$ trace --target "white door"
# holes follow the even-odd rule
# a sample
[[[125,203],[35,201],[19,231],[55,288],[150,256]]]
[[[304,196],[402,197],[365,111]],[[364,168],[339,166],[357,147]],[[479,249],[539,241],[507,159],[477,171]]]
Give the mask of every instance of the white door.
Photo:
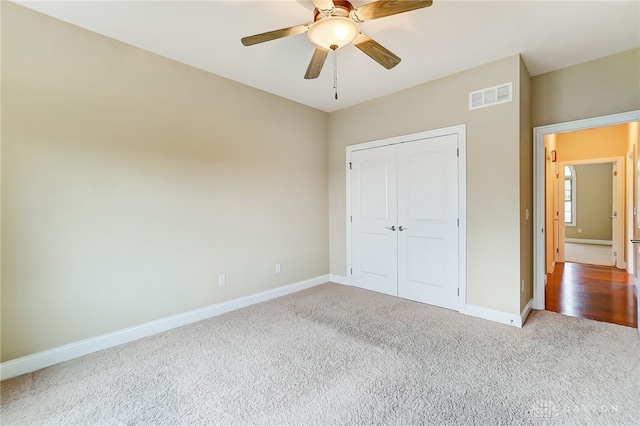
[[[352,284],[370,290],[397,296],[397,191],[395,146],[390,146],[353,152],[351,156],[352,219]]]
[[[351,210],[352,284],[367,289],[452,309],[458,308],[458,147],[458,135],[449,135],[351,152]]]
[[[458,180],[457,135],[449,135],[398,145],[398,163],[398,296],[451,309],[458,309]]]

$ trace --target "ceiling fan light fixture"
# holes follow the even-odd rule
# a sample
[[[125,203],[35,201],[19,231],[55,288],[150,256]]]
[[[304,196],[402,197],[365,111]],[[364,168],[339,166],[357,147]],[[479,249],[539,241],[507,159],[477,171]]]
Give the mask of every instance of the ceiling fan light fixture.
[[[317,21],[310,27],[307,33],[309,40],[316,46],[329,50],[333,50],[338,49],[354,41],[360,32],[358,24],[350,18],[337,16],[331,16]]]

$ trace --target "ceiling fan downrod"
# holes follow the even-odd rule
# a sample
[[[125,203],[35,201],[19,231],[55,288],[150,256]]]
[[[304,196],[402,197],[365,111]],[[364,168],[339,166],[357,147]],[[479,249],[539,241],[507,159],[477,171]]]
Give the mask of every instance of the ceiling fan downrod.
[[[333,50],[333,60],[334,80],[334,86],[335,97],[336,101],[338,98],[337,77],[337,54],[338,46],[334,44],[329,47]]]

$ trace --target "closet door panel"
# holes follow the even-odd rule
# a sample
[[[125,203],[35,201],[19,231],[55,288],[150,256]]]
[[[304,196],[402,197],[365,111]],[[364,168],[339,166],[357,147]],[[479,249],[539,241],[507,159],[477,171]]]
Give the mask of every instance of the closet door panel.
[[[398,293],[400,297],[453,309],[458,309],[458,184],[457,135],[451,135],[420,140],[398,145],[398,167]]]
[[[383,147],[352,152],[351,191],[352,233],[351,237],[352,253],[352,284],[366,289],[397,296],[397,230],[395,232],[397,217],[396,146]]]

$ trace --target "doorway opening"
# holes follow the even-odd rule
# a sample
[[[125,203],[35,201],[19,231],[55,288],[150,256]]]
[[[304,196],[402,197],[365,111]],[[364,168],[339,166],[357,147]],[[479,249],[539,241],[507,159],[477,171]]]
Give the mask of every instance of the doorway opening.
[[[616,266],[617,252],[614,248],[613,237],[616,231],[618,217],[611,212],[617,212],[617,207],[614,202],[614,193],[617,189],[616,180],[616,167],[618,163],[602,162],[604,163],[570,164],[565,163],[558,183],[563,186],[562,201],[564,209],[563,215],[565,238],[559,242],[564,245],[564,258],[566,262],[606,266]]]
[[[557,203],[546,205],[547,215],[552,214],[556,205],[560,206],[558,225],[558,239],[547,243],[547,259],[554,254],[548,251],[553,248],[557,249],[556,261],[608,266],[615,266],[620,269],[626,269],[625,225],[624,156],[614,158],[598,158],[560,162],[558,168],[560,172],[555,176],[547,173],[546,179],[552,179],[551,185],[558,185],[559,189],[557,193],[559,197]],[[624,145],[617,149],[627,149],[627,128],[622,128],[625,134],[623,139]],[[587,147],[579,153],[587,156],[591,147]],[[551,265],[547,262],[547,275],[553,272]],[[606,132],[610,127],[598,128],[598,132]]]
[[[542,309],[561,310],[553,299],[558,297],[568,306],[584,305],[590,299],[597,298],[596,293],[615,283],[625,285],[620,290],[631,291],[635,321],[637,327],[637,312],[636,303],[637,283],[636,262],[637,254],[630,241],[638,235],[637,214],[637,162],[638,129],[637,122],[640,118],[640,111],[625,113],[534,128],[534,206],[535,210],[534,265],[534,309]],[[597,163],[613,163],[611,190],[613,200],[607,204],[607,222],[599,218],[600,225],[586,224],[588,232],[595,231],[596,227],[605,228],[607,223],[611,229],[611,240],[606,233],[582,239],[578,229],[585,230],[577,221],[576,213],[580,214],[577,206],[579,174],[573,176],[565,166]],[[565,262],[566,251],[565,242],[566,229],[570,229],[569,241],[605,244],[611,243],[611,255],[616,267],[598,266]],[[584,143],[586,130],[593,130],[621,124],[627,138],[617,152],[612,152],[610,140],[601,140],[589,147]],[[589,290],[585,276],[599,276],[600,286],[593,288],[591,293],[571,300],[570,295],[575,289]],[[561,139],[566,140],[572,132],[583,136],[564,146],[559,145]],[[561,313],[570,314],[571,309],[567,308]],[[602,210],[597,216],[603,216]]]

